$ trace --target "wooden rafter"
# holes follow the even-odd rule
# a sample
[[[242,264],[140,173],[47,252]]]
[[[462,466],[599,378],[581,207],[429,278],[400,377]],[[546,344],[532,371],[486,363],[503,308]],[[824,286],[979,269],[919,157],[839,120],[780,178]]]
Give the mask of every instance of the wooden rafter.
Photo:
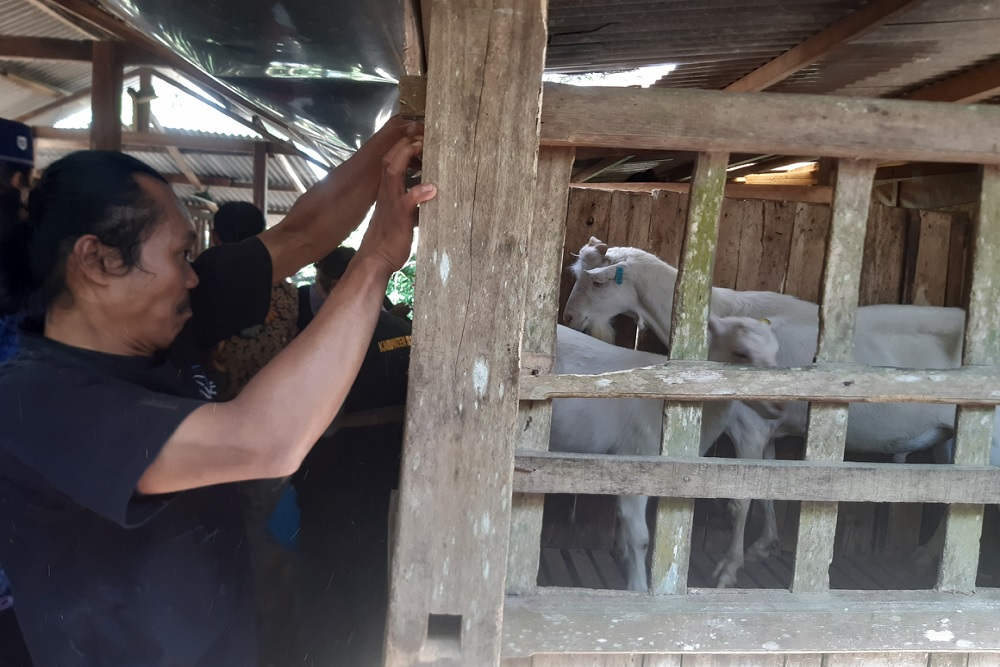
[[[973,103],[989,99],[1000,95],[1000,60],[995,60],[933,84],[904,96],[904,99],[914,100],[968,103]]]
[[[183,153],[175,146],[166,146],[167,152],[180,171],[185,177],[188,183],[195,187],[197,191],[202,191],[206,188],[188,162]],[[161,133],[165,132],[164,128],[154,115],[150,114],[149,119],[151,125],[157,132]]]
[[[882,25],[895,16],[917,4],[923,0],[871,0],[858,9],[774,59],[726,87],[725,90],[733,92],[752,92],[764,90],[813,63],[845,43],[855,39]]]
[[[10,71],[5,68],[0,70],[0,76],[15,85],[53,98],[60,99],[67,97],[70,94],[61,89],[20,73]]]
[[[161,60],[163,64],[176,70],[192,80],[214,92],[234,101],[242,107],[257,114],[278,126],[286,127],[283,119],[222,83],[147,34],[131,26],[86,0],[44,0],[48,4],[63,10],[85,22],[130,44],[136,45]],[[298,137],[306,144],[313,143],[306,137]],[[39,4],[42,0],[32,0]],[[295,131],[288,127],[290,133]]]
[[[0,35],[0,57],[21,60],[50,60],[90,62],[94,40],[79,40],[55,38]],[[121,43],[123,61],[128,64],[157,64],[162,61],[133,45]]]
[[[284,145],[271,142],[261,142],[245,138],[222,136],[207,136],[187,135],[169,132],[152,133],[123,132],[122,143],[126,149],[164,150],[171,145],[186,151],[227,154],[253,154],[255,144],[264,143],[267,147],[267,153],[297,155]],[[88,141],[88,130],[64,129],[45,127],[35,127],[34,131],[37,145],[44,147],[85,148]]]
[[[286,155],[279,155],[275,157],[279,163],[288,175],[293,184],[294,191],[300,194],[305,193],[307,188],[293,168]],[[272,186],[271,191],[275,190]]]
[[[228,177],[212,176],[199,176],[198,178],[204,187],[215,187],[236,189],[243,190],[252,190],[253,184],[247,181],[239,181]],[[160,173],[169,183],[179,185],[190,185],[190,181],[186,175],[182,173]],[[288,185],[269,186],[269,192],[288,193],[294,193],[298,194],[299,190],[294,186],[286,186]]]
[[[34,118],[77,101],[87,98],[91,94],[92,88],[88,86],[67,96],[45,104],[21,115],[14,119],[20,122],[27,122]],[[123,80],[127,81],[139,73],[139,69],[134,69],[124,73]]]
[[[60,23],[78,32],[84,37],[92,39],[105,39],[108,35],[106,31],[97,29],[83,25],[79,19],[72,20],[61,11],[50,6],[43,0],[26,0],[26,2],[38,10],[43,12]]]
[[[616,156],[604,158],[600,160],[595,164],[585,168],[571,178],[571,182],[576,183],[583,183],[600,175],[610,169],[614,167],[629,161],[633,157],[633,153],[623,156]]]
[[[121,150],[122,135],[121,111],[123,80],[123,69],[118,42],[94,42],[92,46],[92,86],[91,101],[92,117],[90,129],[90,148],[97,150]]]

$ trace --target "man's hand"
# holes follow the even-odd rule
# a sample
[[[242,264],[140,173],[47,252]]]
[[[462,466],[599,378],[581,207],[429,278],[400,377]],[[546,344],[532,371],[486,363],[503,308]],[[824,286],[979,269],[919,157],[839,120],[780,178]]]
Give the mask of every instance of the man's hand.
[[[436,186],[429,184],[418,185],[407,191],[405,187],[406,170],[412,161],[420,155],[423,147],[422,137],[406,136],[398,141],[383,158],[381,181],[374,212],[367,231],[358,252],[359,256],[372,255],[382,259],[390,271],[395,271],[402,267],[409,257],[413,238],[413,229],[417,223],[417,209],[420,204],[433,198],[437,192]]]

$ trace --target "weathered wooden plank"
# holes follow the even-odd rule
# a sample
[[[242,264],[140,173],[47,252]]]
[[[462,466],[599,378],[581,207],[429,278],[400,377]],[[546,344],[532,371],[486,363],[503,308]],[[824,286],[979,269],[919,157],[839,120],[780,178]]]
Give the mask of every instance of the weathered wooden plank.
[[[741,204],[739,217],[737,223],[740,229],[740,236],[738,252],[738,263],[736,283],[736,290],[756,290],[761,266],[763,251],[764,217],[764,201],[748,201]]]
[[[653,194],[653,209],[651,213],[648,251],[675,267],[679,264],[683,242],[684,228],[689,196],[666,191],[659,191]]]
[[[546,148],[539,150],[538,171],[535,190],[535,209],[528,246],[527,296],[524,331],[521,347],[522,356],[531,355],[540,358],[550,358],[554,355],[555,326],[558,304],[558,286],[561,273],[560,258],[564,243],[568,193],[566,186],[573,163],[573,148]],[[534,590],[538,571],[544,498],[537,495],[514,494],[511,503],[511,535],[508,550],[507,593],[520,593]],[[551,402],[523,402],[519,404],[517,435],[519,449],[547,450],[551,418]]]
[[[654,149],[834,157],[941,162],[1000,164],[1000,111],[984,105],[957,108],[929,103],[791,94],[732,94],[719,91],[580,87],[546,83],[541,140],[544,144]]]
[[[735,459],[575,454],[525,451],[516,453],[515,491],[533,493],[637,494],[681,498],[766,498],[780,500],[895,502],[1000,503],[1000,469],[988,466],[931,466],[920,464],[891,464],[852,462],[739,460]]]
[[[785,658],[784,667],[822,667],[822,662],[823,656],[820,654],[787,654],[783,657]]]
[[[649,240],[650,217],[652,208],[652,198],[647,195],[616,191],[612,196],[608,235],[605,241],[610,245],[616,245],[641,248],[647,247]],[[615,327],[616,333],[616,345],[631,348],[635,347],[637,325],[634,320],[619,317]]]
[[[643,655],[585,655],[579,654],[555,655],[549,654],[547,655],[537,655],[532,658],[531,667],[643,667]]]
[[[668,654],[664,655],[652,655],[648,654],[644,656],[642,667],[682,667],[682,655],[672,655]]]
[[[859,290],[859,305],[890,304],[900,303],[902,288],[907,210],[876,204],[872,204],[869,216],[864,248],[861,280]]]
[[[951,233],[952,215],[928,211],[918,211],[920,227],[920,238],[914,276],[912,304],[917,305],[943,306],[945,302],[945,293]]]
[[[928,656],[927,667],[970,667],[969,655],[962,653],[933,653]],[[986,663],[992,666],[996,664],[995,660],[997,656],[990,656],[995,662]]]
[[[627,651],[651,653],[701,652],[760,655],[775,652],[893,652],[1000,651],[1000,633],[996,632],[997,615],[1000,611],[1000,590],[979,588],[975,596],[961,596],[933,591],[833,591],[819,595],[797,595],[782,591],[706,591],[683,596],[649,596],[610,591],[591,592],[547,591],[535,596],[508,598],[504,614],[503,655],[513,657],[545,652],[612,653]],[[608,623],[609,618],[623,619],[618,623]]]
[[[569,198],[566,222],[565,244],[563,253],[562,266],[567,267],[575,261],[574,255],[594,236],[603,240],[607,237],[609,224],[612,195],[611,191],[571,189]],[[559,313],[563,312],[573,285],[573,280],[563,280],[560,285],[559,304]]]
[[[1000,362],[1000,283],[1000,208],[1000,167],[986,166],[983,171],[981,198],[974,226],[970,300],[969,304],[963,353],[963,364],[991,365],[995,368]],[[940,566],[937,588],[946,591],[969,592],[975,588],[979,559],[979,544],[982,534],[983,510],[982,506],[966,505],[949,508],[946,521],[945,543]],[[955,442],[955,464],[982,464],[989,461],[989,452],[994,425],[994,410],[959,406]]]
[[[716,249],[716,259],[713,274],[713,286],[736,290],[739,267],[744,203],[739,200],[725,199],[722,205]]]
[[[843,653],[826,655],[824,662],[824,667],[927,667],[928,654],[924,653],[900,652],[875,652],[873,653]]]
[[[529,369],[522,377],[520,400],[537,400],[560,397],[604,397],[617,396],[668,399],[675,401],[700,401],[725,398],[786,401],[797,400],[821,400],[838,403],[861,402],[916,402],[989,406],[1000,404],[1000,393],[995,386],[996,373],[991,368],[974,366],[954,369],[928,370],[860,366],[852,364],[820,364],[803,368],[747,368],[713,362],[669,361],[661,365],[593,375],[552,374],[532,376]]]
[[[747,667],[748,661],[752,661],[753,667],[784,667],[785,661],[783,655],[771,655],[759,654],[748,660],[748,656],[742,655],[689,654],[683,656],[682,667]]]
[[[949,243],[950,250],[948,264],[945,306],[966,308],[965,289],[967,273],[966,267],[969,220],[963,213],[954,217],[951,229],[951,235]]]
[[[764,202],[762,252],[759,275],[754,290],[781,292],[784,285],[797,209],[797,204],[786,202]]]
[[[834,196],[830,236],[826,252],[816,361],[849,363],[853,358],[854,331],[865,231],[868,219],[875,163],[869,160],[862,161],[840,160],[838,167]],[[795,567],[792,585],[793,592],[822,592],[829,588],[829,566],[832,559],[837,517],[837,504],[802,502]],[[826,461],[842,461],[847,430],[847,407],[828,403],[810,405],[805,456],[807,460]]]
[[[832,186],[775,185],[757,185],[738,183],[728,183],[723,196],[736,200],[749,199],[759,199],[775,201],[804,202],[819,204],[829,204],[832,199]],[[575,183],[570,187],[578,188],[650,193],[669,192],[685,194],[689,193],[690,183],[627,183],[616,182],[612,183]]]
[[[797,208],[783,292],[814,303],[819,300],[822,274],[823,259],[830,227],[831,211],[829,207],[800,204]]]
[[[400,494],[398,543],[393,558],[386,640],[386,665],[393,667],[418,664],[459,665],[497,664],[500,653],[499,619],[502,610],[510,516],[520,348],[528,272],[526,246],[531,227],[538,150],[537,125],[546,35],[544,2],[540,0],[485,0],[475,3],[434,2],[431,20],[424,177],[438,186],[440,196],[422,207],[417,303],[410,370],[411,387],[436,386],[436,391],[408,399]]]
[[[887,507],[881,515],[885,520],[880,525],[876,533],[876,547],[878,555],[888,558],[899,558],[904,559],[910,557],[919,544],[920,532],[920,526],[923,514],[923,505],[907,503],[908,504],[893,504]]]
[[[705,359],[707,355],[707,324],[717,237],[728,159],[728,153],[698,155],[691,188],[681,260],[675,291],[669,347],[671,359]],[[662,498],[658,501],[652,547],[651,588],[656,595],[686,593],[692,527],[693,501]],[[668,404],[664,408],[661,454],[668,456],[698,457],[701,426],[701,405]]]
[[[876,518],[874,507],[867,503],[845,502],[839,505],[834,552],[838,554],[861,555],[870,556],[874,547]]]

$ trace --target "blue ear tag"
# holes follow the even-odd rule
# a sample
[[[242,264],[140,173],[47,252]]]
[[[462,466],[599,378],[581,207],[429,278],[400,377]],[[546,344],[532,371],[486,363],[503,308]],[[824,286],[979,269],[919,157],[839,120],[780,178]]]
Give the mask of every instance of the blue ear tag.
[[[618,266],[616,269],[615,277],[614,281],[617,285],[621,285],[623,280],[623,275],[624,271],[622,266]]]

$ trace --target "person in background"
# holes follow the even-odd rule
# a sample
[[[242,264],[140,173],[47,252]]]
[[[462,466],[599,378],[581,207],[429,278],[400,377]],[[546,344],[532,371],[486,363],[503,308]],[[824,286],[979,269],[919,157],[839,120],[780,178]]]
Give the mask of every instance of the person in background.
[[[26,212],[24,208],[34,163],[32,133],[30,127],[22,123],[6,119],[0,118],[0,207],[5,213],[0,218],[0,241],[9,235],[26,235]],[[16,332],[17,314],[9,316],[0,317],[0,362],[14,355],[18,348]],[[24,262],[24,258],[12,253],[11,256],[0,256],[0,263]],[[1,247],[10,247],[14,244],[8,244]]]
[[[26,235],[27,231],[24,207],[33,169],[33,139],[30,127],[22,123],[0,118],[0,210],[0,248],[11,246],[4,239],[9,236]],[[28,665],[29,661],[13,610],[14,599],[8,579],[0,563],[0,665]],[[0,362],[14,356],[19,348],[16,329],[20,314],[0,317]],[[12,256],[0,256],[0,265],[25,261],[23,257],[13,253]]]
[[[388,559],[390,498],[398,486],[412,326],[409,320],[388,313],[385,299],[364,361],[340,413],[326,436],[317,443],[293,478],[300,509],[298,548],[303,645],[307,658],[303,667],[334,665],[349,667],[373,667],[381,664],[388,597]],[[316,313],[356,259],[355,250],[341,246],[316,263],[317,279],[312,290],[312,311]]]
[[[291,663],[297,629],[294,594],[294,555],[275,539],[268,528],[268,523],[283,494],[291,490],[287,477],[240,482],[240,489],[243,502],[252,575],[256,592],[259,663],[264,667]],[[212,352],[210,371],[217,387],[219,401],[232,400],[262,368],[283,350],[300,331],[296,290],[287,279],[273,285],[269,310],[264,320],[219,343]],[[212,236],[213,245],[236,244],[263,233],[266,227],[264,213],[251,202],[236,201],[223,203],[213,217]]]
[[[0,421],[5,432],[0,454],[0,525],[14,527],[0,542],[0,555],[17,595],[18,617],[36,667],[108,665],[250,667],[257,664],[253,596],[237,482],[292,474],[340,409],[369,347],[388,279],[409,257],[418,205],[437,194],[432,184],[405,189],[405,169],[421,153],[420,124],[391,119],[350,158],[298,199],[283,221],[256,237],[205,251],[191,264],[196,236],[192,221],[164,178],[149,166],[118,152],[81,151],[48,166],[29,201],[30,239],[6,251],[28,257],[27,267],[0,265],[0,314],[30,313],[20,327],[21,352],[0,366]],[[272,286],[335,248],[378,201],[356,258],[310,324],[229,402],[216,402],[204,367],[215,344],[265,319]]]

